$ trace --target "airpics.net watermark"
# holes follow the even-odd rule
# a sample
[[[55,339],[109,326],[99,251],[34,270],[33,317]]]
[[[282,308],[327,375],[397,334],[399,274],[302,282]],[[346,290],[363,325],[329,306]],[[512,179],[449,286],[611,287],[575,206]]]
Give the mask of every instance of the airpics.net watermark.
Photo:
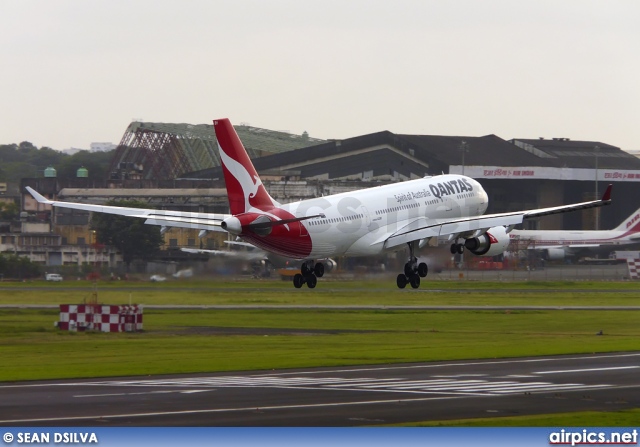
[[[572,431],[563,429],[558,432],[552,432],[549,436],[549,445],[569,445],[573,446],[582,445],[638,445],[638,434],[637,429],[627,431],[611,432],[606,432],[584,429],[580,431]]]
[[[43,445],[52,444],[56,445],[71,444],[77,445],[90,444],[98,444],[99,442],[96,433],[90,432],[14,432],[5,432],[3,436],[3,440],[5,444],[38,444]]]

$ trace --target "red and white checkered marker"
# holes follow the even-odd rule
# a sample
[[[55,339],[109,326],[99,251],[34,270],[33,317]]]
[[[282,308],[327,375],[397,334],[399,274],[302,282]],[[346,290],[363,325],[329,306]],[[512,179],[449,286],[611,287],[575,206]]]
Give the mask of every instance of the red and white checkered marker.
[[[93,330],[105,332],[124,332],[141,331],[143,328],[143,310],[142,306],[134,305],[123,305],[119,306],[111,305],[66,305],[60,305],[60,319],[57,325],[59,329],[63,330],[76,331]]]
[[[627,262],[629,273],[630,280],[631,279],[639,279],[640,277],[640,259],[635,259],[627,258]]]

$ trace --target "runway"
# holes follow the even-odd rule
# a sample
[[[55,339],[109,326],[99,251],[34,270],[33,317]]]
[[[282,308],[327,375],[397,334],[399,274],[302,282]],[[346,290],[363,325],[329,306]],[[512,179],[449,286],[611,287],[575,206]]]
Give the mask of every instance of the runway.
[[[585,411],[611,411],[640,407],[640,352],[494,360],[455,361],[433,363],[226,373],[14,383],[0,384],[0,426],[346,426],[390,424],[457,419]]]

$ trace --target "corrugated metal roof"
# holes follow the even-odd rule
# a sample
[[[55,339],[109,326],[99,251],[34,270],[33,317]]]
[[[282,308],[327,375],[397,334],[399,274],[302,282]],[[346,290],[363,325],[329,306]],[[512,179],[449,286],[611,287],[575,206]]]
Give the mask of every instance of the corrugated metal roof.
[[[122,178],[129,175],[120,173],[121,167],[131,163],[144,169],[136,174],[145,178],[170,179],[179,177],[186,173],[220,166],[213,124],[159,123],[134,121],[128,126],[110,166],[109,172],[110,178]],[[309,138],[306,134],[298,135],[285,132],[268,130],[246,125],[234,126],[250,157],[254,158],[273,153],[280,153],[324,142],[324,140]]]
[[[640,159],[622,150],[618,147],[597,141],[589,141],[571,140],[567,138],[556,138],[548,139],[541,138],[537,139],[516,139],[510,140],[513,144],[527,151],[540,157],[550,158],[550,166],[593,169],[596,165],[604,169],[640,169]]]

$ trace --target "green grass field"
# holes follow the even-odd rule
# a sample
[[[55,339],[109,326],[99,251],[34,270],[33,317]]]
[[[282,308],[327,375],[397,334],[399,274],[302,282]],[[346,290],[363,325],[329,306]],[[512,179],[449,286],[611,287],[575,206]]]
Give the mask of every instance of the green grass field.
[[[441,421],[425,422],[417,424],[411,424],[411,426],[430,427],[582,427],[632,427],[637,426],[640,419],[640,408],[631,410],[606,412],[581,412],[564,414],[558,413],[543,415],[469,419],[453,421]]]
[[[117,376],[370,364],[628,351],[640,349],[640,312],[624,310],[361,310],[309,309],[251,309],[144,310],[144,332],[127,334],[81,333],[61,332],[53,326],[59,315],[56,309],[0,309],[0,381]],[[199,305],[225,304],[244,305],[258,304],[339,305],[425,305],[638,306],[640,299],[633,283],[561,283],[549,284],[477,283],[475,288],[453,283],[419,291],[399,290],[382,283],[331,283],[314,290],[295,290],[287,283],[277,281],[257,282],[228,283],[213,282],[161,284],[98,284],[98,299],[105,304],[125,303]],[[85,282],[61,287],[38,283],[21,283],[0,290],[0,304],[74,304],[91,297],[91,286]]]
[[[321,281],[316,289],[294,289],[289,282],[273,280],[239,280],[230,282],[214,281],[176,281],[164,283],[134,282],[101,282],[97,284],[99,301],[106,304],[120,304],[132,302],[148,305],[248,305],[254,304],[273,305],[427,305],[548,306],[640,306],[640,284],[629,282],[501,282],[451,281],[425,282],[419,290],[408,289],[398,290],[392,280],[371,281]],[[67,281],[57,284],[35,281],[28,283],[0,283],[0,305],[40,304],[45,305],[57,305],[61,303],[79,303],[92,297],[92,284],[86,281]]]

